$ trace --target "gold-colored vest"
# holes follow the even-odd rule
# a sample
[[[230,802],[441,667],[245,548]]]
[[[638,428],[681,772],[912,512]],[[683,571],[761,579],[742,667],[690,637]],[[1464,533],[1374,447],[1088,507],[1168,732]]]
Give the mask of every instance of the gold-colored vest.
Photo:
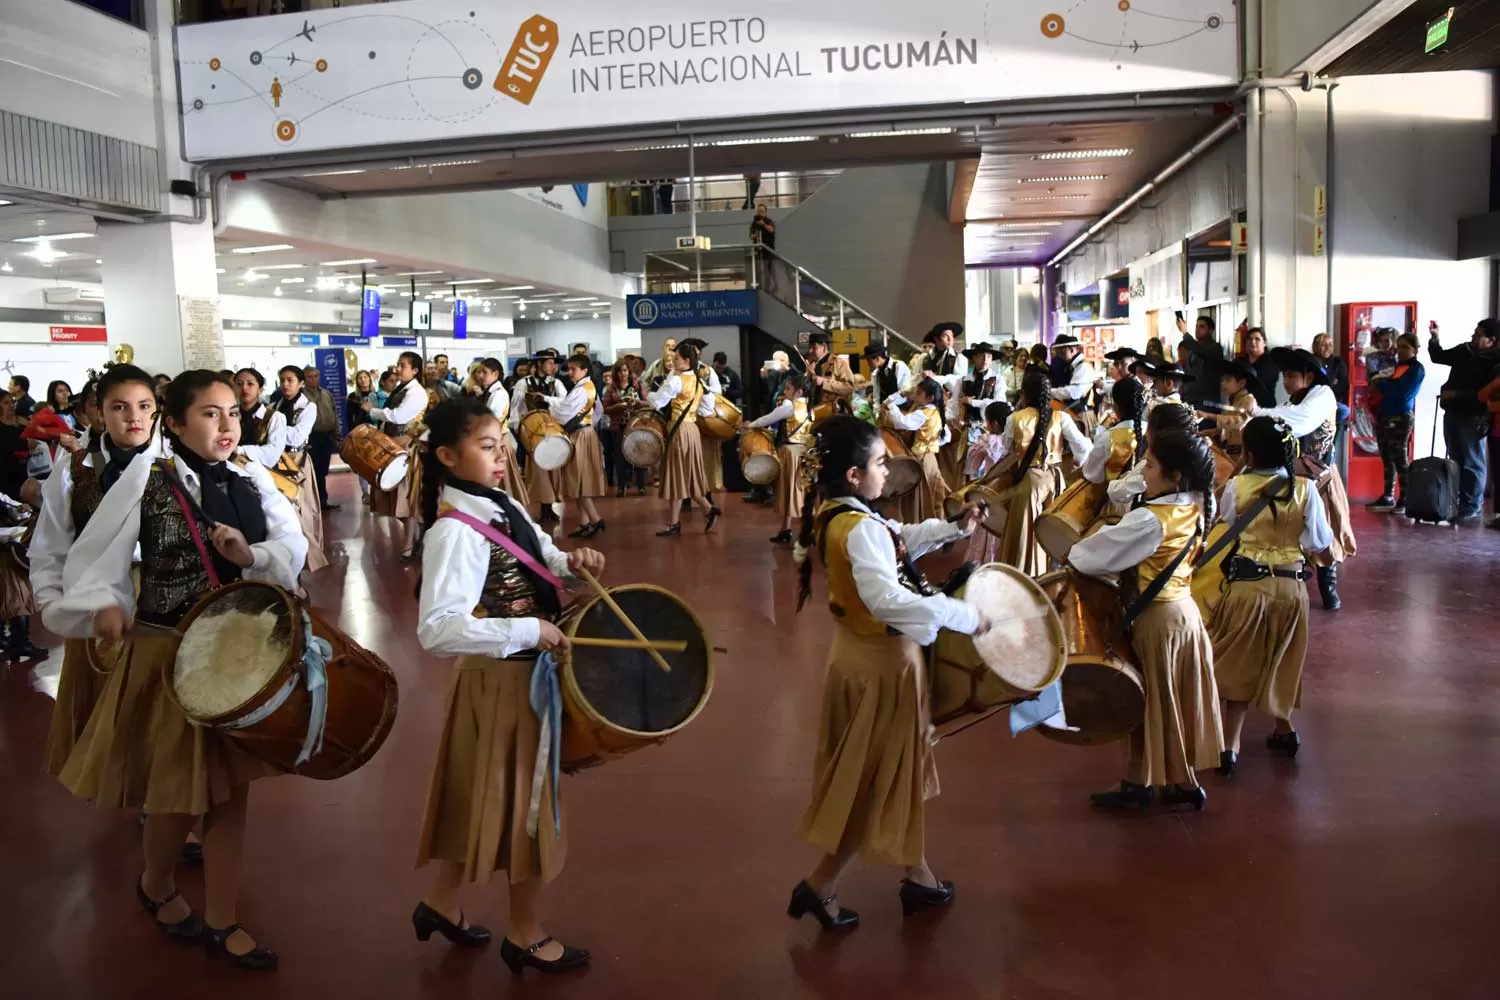
[[[1012,437],[1010,450],[1018,456],[1024,456],[1035,436],[1040,414],[1035,408],[1028,407],[1014,413],[1011,419]],[[1064,443],[1060,416],[1054,411],[1048,429],[1046,442],[1047,453],[1044,458],[1039,454],[1033,462],[1033,468],[1050,468],[1061,463]]]
[[[593,383],[590,379],[585,378],[582,385],[586,398],[586,403],[582,411],[571,420],[569,424],[579,427],[587,427],[592,425],[597,391]]]
[[[1106,480],[1112,481],[1121,477],[1136,461],[1137,438],[1132,424],[1122,424],[1110,429],[1110,450],[1106,465]]]
[[[786,431],[786,443],[806,446],[812,442],[812,423],[810,419],[808,403],[805,397],[799,397],[792,400],[793,415],[785,421]]]
[[[914,456],[920,457],[930,454],[938,454],[943,424],[943,413],[936,405],[929,405],[925,408],[925,423],[921,428],[915,431],[911,449]]]
[[[698,380],[693,372],[678,372],[683,389],[670,402],[669,426],[675,426],[679,423],[695,423],[698,398]]]
[[[1193,538],[1198,526],[1200,512],[1197,504],[1146,504],[1143,509],[1150,511],[1162,524],[1165,535],[1157,550],[1136,568],[1138,587],[1142,592],[1167,567]],[[1155,602],[1167,602],[1190,596],[1190,588],[1193,571],[1191,563],[1193,557],[1191,553],[1178,566],[1175,572],[1155,598]]]
[[[1239,537],[1239,555],[1267,566],[1275,566],[1300,563],[1303,559],[1300,541],[1305,525],[1305,513],[1311,481],[1299,476],[1294,482],[1294,498],[1289,502],[1276,501],[1274,519],[1270,508],[1263,510]],[[1280,474],[1246,473],[1233,479],[1236,511],[1244,513],[1261,497],[1267,485]],[[1283,491],[1285,486],[1278,486],[1278,492]]]

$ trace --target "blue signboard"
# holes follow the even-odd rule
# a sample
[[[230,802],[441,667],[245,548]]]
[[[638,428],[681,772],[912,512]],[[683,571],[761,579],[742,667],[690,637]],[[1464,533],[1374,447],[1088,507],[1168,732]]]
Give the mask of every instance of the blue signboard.
[[[331,346],[352,347],[368,347],[370,342],[368,338],[358,335],[329,335],[328,342]]]
[[[720,291],[627,296],[628,327],[633,328],[657,328],[703,326],[731,326],[753,324],[758,320],[757,293],[753,290]]]
[[[381,302],[380,289],[372,287],[363,288],[361,315],[361,335],[367,338],[372,338],[378,335]]]
[[[320,345],[321,339],[319,335],[313,334],[294,334],[289,336],[289,342],[290,346],[311,346],[316,347]]]
[[[454,302],[453,317],[453,338],[459,340],[467,339],[467,303],[465,299],[459,298]]]
[[[381,338],[382,346],[386,347],[409,348],[416,348],[418,345],[418,338],[413,336],[385,336]]]
[[[338,416],[340,438],[348,433],[347,408],[342,404],[348,394],[345,366],[344,350],[340,348],[321,348],[315,351],[315,362],[319,377],[320,387],[329,392],[335,402],[334,408]]]

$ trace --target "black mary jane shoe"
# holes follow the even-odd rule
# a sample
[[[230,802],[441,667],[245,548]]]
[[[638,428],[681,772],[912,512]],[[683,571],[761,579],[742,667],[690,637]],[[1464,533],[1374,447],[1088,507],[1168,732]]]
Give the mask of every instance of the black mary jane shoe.
[[[1195,811],[1202,811],[1206,803],[1207,796],[1206,791],[1200,786],[1169,785],[1164,787],[1161,792],[1162,804],[1169,807],[1183,805],[1191,806]]]
[[[768,540],[773,544],[791,544],[793,541],[793,534],[789,531],[783,531],[772,537]]]
[[[948,880],[939,880],[938,887],[927,887],[903,878],[900,886],[899,895],[903,916],[910,916],[924,908],[944,906],[952,902],[956,895],[956,888],[953,882]]]
[[[1267,737],[1266,746],[1274,752],[1282,754],[1290,758],[1295,758],[1300,748],[1300,735],[1295,731],[1284,733],[1274,732]]]
[[[704,534],[710,532],[717,519],[721,516],[723,512],[721,508],[717,506],[711,506],[707,514]]]
[[[679,522],[668,526],[665,530],[656,532],[656,536],[661,538],[676,537],[681,534],[681,524]]]
[[[602,518],[592,524],[591,537],[605,532],[606,528],[606,521]]]
[[[537,957],[536,952],[554,940],[550,935],[528,947],[523,948],[506,938],[501,941],[501,958],[514,975],[520,975],[527,966],[546,974],[561,973],[588,966],[591,956],[587,949],[563,946],[563,954],[557,959],[548,961]]]
[[[424,902],[420,902],[412,913],[412,923],[418,940],[426,942],[435,931],[456,946],[469,948],[484,946],[492,940],[492,934],[488,929],[481,926],[466,924],[461,912],[459,924],[453,923],[442,914],[429,906]]]
[[[584,523],[574,530],[568,533],[569,538],[586,539],[590,537],[595,533],[594,526],[590,523]]]
[[[279,967],[279,957],[273,950],[258,946],[251,951],[243,954],[236,954],[228,950],[227,940],[242,929],[238,922],[222,929],[217,929],[204,925],[202,939],[205,947],[210,956],[224,956],[240,968],[253,971],[270,971]]]
[[[1153,798],[1152,789],[1147,786],[1122,781],[1118,790],[1094,793],[1090,794],[1090,804],[1096,808],[1107,809],[1146,808],[1150,806]]]
[[[180,944],[195,944],[201,940],[205,931],[205,926],[200,918],[190,912],[187,917],[176,923],[164,923],[158,916],[160,909],[179,897],[181,892],[174,891],[163,900],[154,900],[150,898],[138,879],[137,886],[137,898],[143,909],[170,939]]]
[[[1218,774],[1226,779],[1232,779],[1235,775],[1239,758],[1238,751],[1225,750],[1221,752]]]
[[[828,913],[826,904],[834,898],[821,899],[804,879],[794,888],[787,910],[788,916],[794,920],[810,914],[818,921],[824,931],[852,930],[859,925],[859,917],[857,912],[840,906],[836,916]]]
[[[202,866],[204,858],[202,842],[187,841],[182,845],[180,856],[181,863],[192,866]]]

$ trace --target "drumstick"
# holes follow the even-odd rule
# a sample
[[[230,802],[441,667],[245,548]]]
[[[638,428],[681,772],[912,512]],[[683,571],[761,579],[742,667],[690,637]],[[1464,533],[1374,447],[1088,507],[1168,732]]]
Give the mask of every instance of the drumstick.
[[[685,652],[687,645],[686,641],[660,640],[642,642],[631,639],[624,639],[574,636],[569,640],[572,645],[591,647],[629,649],[645,649],[678,653]]]
[[[947,523],[956,523],[964,518],[967,514],[967,501],[965,508],[953,515],[947,518]],[[981,518],[987,513],[988,505],[985,501],[976,501]]]
[[[671,672],[671,667],[661,654],[641,632],[635,624],[623,611],[608,592],[589,571],[580,566],[574,572],[584,580],[598,596],[615,614],[658,664],[664,672]]]

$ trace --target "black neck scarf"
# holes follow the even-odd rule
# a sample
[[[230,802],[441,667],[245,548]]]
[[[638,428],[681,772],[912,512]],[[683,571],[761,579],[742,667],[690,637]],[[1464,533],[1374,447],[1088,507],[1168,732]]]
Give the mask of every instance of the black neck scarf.
[[[290,425],[295,423],[295,407],[298,397],[288,399],[282,394],[277,408],[287,420],[288,424]]]
[[[149,438],[143,444],[132,449],[116,448],[106,432],[102,430],[99,434],[99,446],[98,455],[103,461],[100,476],[101,492],[107,492],[118,480],[133,459],[149,449],[151,442]]]
[[[508,494],[492,488],[488,488],[450,475],[444,479],[444,484],[466,494],[492,501],[502,510],[507,522],[507,529],[511,539],[540,565],[546,565],[539,541],[525,516]],[[555,587],[539,576],[522,562],[519,568],[536,589],[538,606],[546,613],[554,614],[560,610],[561,602]]]
[[[201,506],[204,516],[214,524],[226,524],[238,529],[250,544],[264,542],[268,536],[266,519],[258,494],[246,477],[240,475],[223,462],[209,463],[178,441],[173,454],[199,476],[201,487]]]

